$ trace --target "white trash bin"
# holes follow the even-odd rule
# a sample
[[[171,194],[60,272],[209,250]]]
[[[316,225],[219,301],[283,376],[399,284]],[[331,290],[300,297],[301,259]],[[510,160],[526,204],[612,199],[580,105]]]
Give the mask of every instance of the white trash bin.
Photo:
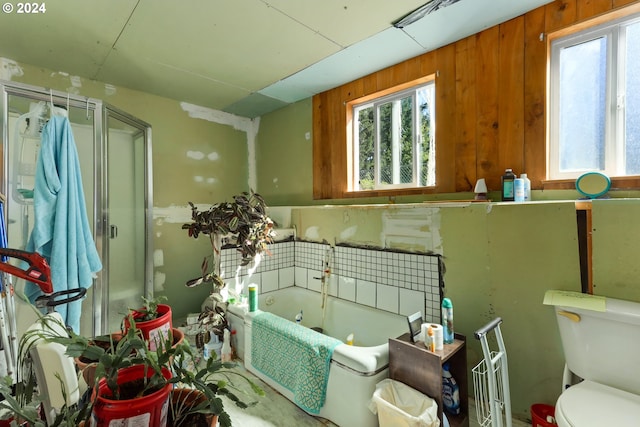
[[[375,414],[377,413],[380,427],[440,427],[440,422],[438,418],[438,409],[435,400],[412,388],[400,382],[388,378],[381,381],[376,385],[376,389],[369,405],[369,409]]]

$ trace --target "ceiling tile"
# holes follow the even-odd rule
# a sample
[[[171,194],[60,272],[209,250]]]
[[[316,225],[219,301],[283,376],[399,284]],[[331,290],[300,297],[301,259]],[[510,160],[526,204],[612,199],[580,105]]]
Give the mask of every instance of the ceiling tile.
[[[222,1],[158,2],[154,0],[142,0],[116,45],[117,50],[129,56],[141,56],[215,80],[224,81],[250,91],[256,91],[338,51],[339,47],[308,28],[292,20],[259,0],[241,0],[242,7],[238,7],[237,2]]]
[[[48,67],[53,70],[93,78],[110,50],[135,6],[135,2],[128,0],[110,0],[106,2],[79,0],[67,0],[63,1],[46,2],[46,12],[38,14],[18,14],[15,7],[13,13],[2,13],[0,24],[0,56],[20,62]]]
[[[242,99],[235,103],[228,106],[223,109],[226,112],[244,117],[254,118],[275,110],[279,109],[289,104],[274,98],[257,93],[252,93],[252,94]]]
[[[249,95],[249,91],[227,83],[216,80],[165,64],[154,61],[147,57],[126,55],[118,50],[112,53],[98,75],[98,80],[107,81],[113,84],[150,93],[169,98],[215,109],[221,109]]]
[[[343,47],[346,47],[376,34],[390,27],[391,23],[424,4],[427,0],[406,0],[400,1],[378,0],[325,0],[316,2],[283,0],[265,0],[269,5],[314,30]]]

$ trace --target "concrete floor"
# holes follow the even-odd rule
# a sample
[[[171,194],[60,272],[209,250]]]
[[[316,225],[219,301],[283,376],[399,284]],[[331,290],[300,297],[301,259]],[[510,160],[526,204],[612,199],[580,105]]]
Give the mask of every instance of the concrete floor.
[[[245,402],[258,401],[257,404],[246,409],[241,409],[228,399],[224,398],[225,404],[225,409],[229,414],[234,426],[265,427],[336,427],[334,423],[327,420],[311,416],[305,412],[244,368],[239,360],[238,371],[249,378],[261,387],[265,392],[265,397],[259,397],[254,394],[240,395]],[[477,421],[473,399],[470,399],[470,427],[481,427]],[[517,420],[513,420],[512,427],[530,427],[530,423]],[[238,379],[233,382],[242,390],[249,391],[248,385]]]

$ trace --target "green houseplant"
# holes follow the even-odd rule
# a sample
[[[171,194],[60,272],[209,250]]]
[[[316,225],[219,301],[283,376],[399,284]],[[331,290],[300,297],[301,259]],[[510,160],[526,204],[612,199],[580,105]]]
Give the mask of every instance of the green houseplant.
[[[267,207],[263,198],[252,190],[235,195],[232,202],[223,202],[215,204],[206,209],[200,209],[190,202],[192,213],[192,221],[182,225],[182,229],[186,229],[190,237],[197,238],[202,234],[209,237],[211,252],[202,260],[200,276],[186,282],[186,287],[193,287],[205,283],[212,285],[211,302],[204,305],[199,317],[198,329],[196,341],[200,347],[205,343],[207,332],[213,333],[222,338],[224,329],[228,327],[226,319],[226,304],[221,292],[226,287],[220,268],[223,243],[229,247],[235,247],[241,256],[241,266],[247,266],[263,253],[269,254],[268,245],[275,236],[274,223],[266,213]],[[239,297],[239,295],[233,295],[232,291],[230,296]]]
[[[71,357],[85,356],[97,361],[94,373],[95,386],[89,391],[91,398],[87,404],[82,406],[66,405],[60,409],[53,426],[75,426],[87,421],[91,415],[99,419],[106,405],[113,405],[122,402],[124,407],[132,407],[148,396],[154,396],[161,405],[166,402],[175,384],[193,390],[190,394],[203,394],[206,398],[205,404],[200,401],[197,405],[184,404],[179,395],[175,402],[171,404],[172,422],[169,426],[194,426],[193,417],[204,416],[217,416],[222,427],[230,426],[231,422],[219,397],[225,394],[241,408],[248,407],[233,391],[233,385],[226,379],[235,375],[243,378],[251,384],[253,390],[258,394],[263,394],[262,390],[241,374],[234,371],[235,364],[211,360],[204,366],[193,365],[195,358],[191,347],[184,341],[174,344],[171,332],[165,340],[158,341],[156,350],[149,350],[149,344],[142,336],[134,319],[130,317],[131,326],[119,341],[111,341],[109,348],[93,345],[92,340],[69,331],[68,335],[59,333],[60,329],[28,331],[26,342],[33,342],[34,338],[66,346],[66,354]],[[7,404],[17,416],[17,420],[25,420],[31,425],[43,425],[33,416],[36,403],[24,403],[9,399]],[[41,322],[60,322],[63,327],[62,321],[43,316]],[[131,415],[130,411],[124,415],[112,415],[113,419],[126,418]],[[152,425],[160,425],[160,421],[152,419]],[[147,403],[142,403],[143,410],[147,410]],[[132,378],[133,370],[138,377]],[[158,392],[166,395],[157,397]],[[23,355],[29,353],[27,348]]]
[[[198,238],[201,233],[210,237],[211,253],[205,257],[201,265],[201,275],[187,282],[186,287],[192,287],[205,283],[210,283],[213,287],[212,297],[220,301],[220,291],[225,285],[220,273],[220,257],[224,239],[231,245],[235,246],[242,256],[241,266],[245,266],[250,264],[258,255],[269,252],[267,246],[275,235],[274,224],[267,214],[265,200],[258,194],[252,191],[242,193],[233,197],[233,202],[224,202],[215,204],[202,211],[189,201],[192,211],[192,222],[183,224],[182,228],[188,230],[189,237]]]

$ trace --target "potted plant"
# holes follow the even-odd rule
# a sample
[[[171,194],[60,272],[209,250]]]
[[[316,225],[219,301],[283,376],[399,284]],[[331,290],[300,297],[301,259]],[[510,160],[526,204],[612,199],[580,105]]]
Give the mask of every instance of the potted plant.
[[[169,331],[173,328],[172,317],[172,311],[170,306],[162,303],[167,301],[166,295],[152,298],[148,298],[142,297],[144,303],[143,307],[136,309],[130,309],[130,315],[125,316],[124,321],[124,327],[125,333],[130,326],[130,316],[134,319],[137,327],[141,332],[143,336],[149,343],[151,351],[156,349],[158,339],[166,339]]]
[[[215,426],[214,421],[217,419],[221,427],[226,427],[232,425],[229,416],[224,410],[223,402],[219,396],[226,396],[240,408],[245,409],[250,405],[238,398],[238,393],[244,393],[234,385],[234,378],[247,382],[254,393],[260,396],[264,396],[264,391],[247,377],[233,369],[237,365],[232,362],[224,362],[220,359],[209,358],[204,366],[193,370],[191,364],[194,359],[193,350],[188,346],[183,346],[177,350],[173,360],[172,369],[175,377],[171,380],[176,383],[178,388],[174,389],[172,403],[170,407],[170,419],[174,426]]]
[[[275,236],[274,223],[266,213],[266,203],[260,195],[251,190],[234,196],[232,202],[223,202],[215,204],[206,209],[200,209],[190,202],[192,213],[192,221],[182,225],[182,229],[186,229],[190,237],[197,238],[202,234],[209,236],[211,253],[205,256],[201,264],[201,276],[187,281],[186,287],[194,287],[204,283],[212,284],[211,299],[204,304],[199,318],[196,340],[199,349],[206,343],[208,334],[214,333],[222,340],[224,330],[228,325],[226,319],[226,301],[221,292],[226,287],[221,272],[221,252],[223,244],[237,248],[242,257],[241,266],[247,266],[263,253],[269,254],[268,245]],[[231,297],[240,297],[232,293]]]
[[[198,238],[200,234],[209,235],[211,247],[211,253],[205,257],[201,265],[201,276],[190,280],[186,283],[186,287],[193,287],[205,283],[209,283],[213,285],[212,298],[218,301],[222,300],[220,290],[224,288],[225,284],[220,272],[221,251],[224,239],[231,245],[235,246],[242,256],[241,266],[249,265],[256,257],[264,252],[268,253],[268,245],[275,236],[274,223],[266,214],[266,203],[260,195],[252,191],[244,192],[233,197],[233,202],[223,202],[215,204],[202,211],[189,201],[192,211],[192,222],[183,224],[182,228],[188,230],[189,237]]]
[[[217,416],[222,427],[231,425],[219,396],[226,395],[242,409],[248,406],[234,394],[230,378],[235,375],[246,380],[257,394],[263,394],[262,390],[241,374],[231,370],[235,363],[224,363],[210,359],[205,366],[196,366],[192,348],[184,341],[174,345],[171,332],[165,340],[158,340],[156,349],[152,350],[137,328],[135,320],[130,316],[130,327],[120,340],[112,343],[107,349],[92,344],[90,340],[71,331],[68,336],[38,333],[43,339],[64,345],[68,356],[75,357],[85,356],[96,360],[92,398],[82,414],[67,407],[59,418],[73,420],[78,423],[82,420],[87,421],[90,413],[102,425],[108,425],[109,420],[139,417],[149,419],[150,425],[164,425],[162,416],[170,411],[172,423],[167,426],[190,426],[197,414]],[[206,403],[196,400],[196,405],[188,403],[179,395],[173,396],[170,404],[169,396],[175,384],[193,389],[205,396]],[[198,394],[193,392],[184,396]]]

